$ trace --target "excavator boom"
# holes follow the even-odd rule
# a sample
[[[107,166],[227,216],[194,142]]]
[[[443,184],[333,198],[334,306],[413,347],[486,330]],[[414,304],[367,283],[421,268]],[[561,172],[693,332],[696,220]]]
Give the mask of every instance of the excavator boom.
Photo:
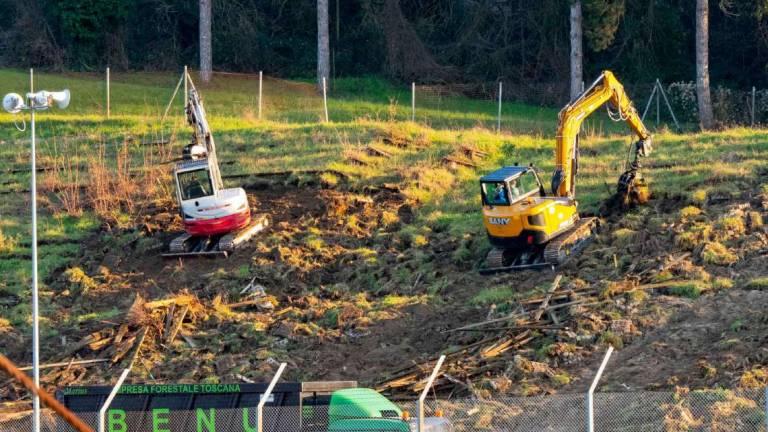
[[[575,179],[578,167],[578,135],[583,121],[604,104],[610,101],[617,110],[617,119],[625,121],[637,136],[639,140],[636,145],[636,155],[645,156],[652,150],[650,133],[646,128],[622,85],[610,71],[604,71],[591,86],[578,97],[562,109],[558,116],[558,126],[556,140],[556,166],[552,181],[552,191],[554,195],[562,197],[575,197]]]
[[[217,189],[223,189],[223,181],[220,173],[216,151],[215,141],[211,131],[203,104],[198,92],[190,78],[188,82],[191,87],[187,99],[186,107],[187,121],[194,128],[194,132],[192,140],[192,146],[197,146],[205,151],[210,167],[211,177]]]

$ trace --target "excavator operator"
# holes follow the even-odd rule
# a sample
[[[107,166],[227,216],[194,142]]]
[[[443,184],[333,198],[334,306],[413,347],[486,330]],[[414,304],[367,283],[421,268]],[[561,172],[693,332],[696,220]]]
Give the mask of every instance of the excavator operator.
[[[505,186],[503,182],[501,182],[496,185],[493,196],[493,203],[497,205],[505,205],[509,204],[509,202],[506,195]]]

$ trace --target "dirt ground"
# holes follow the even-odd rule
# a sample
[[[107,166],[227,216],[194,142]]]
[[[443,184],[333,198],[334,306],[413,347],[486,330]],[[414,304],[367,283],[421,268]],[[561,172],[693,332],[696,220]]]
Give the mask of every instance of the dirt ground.
[[[745,289],[753,279],[768,276],[766,229],[755,219],[766,212],[760,197],[744,196],[698,204],[704,211],[691,210],[691,203],[676,197],[657,197],[644,209],[608,216],[596,241],[556,273],[564,275],[564,295],[559,304],[577,303],[558,312],[565,321],[522,332],[522,327],[449,332],[457,327],[499,317],[535,301],[557,274],[549,270],[482,276],[465,263],[457,263],[454,254],[464,243],[437,231],[423,245],[402,236],[401,229],[414,221],[411,205],[395,190],[380,188],[353,191],[284,179],[259,179],[247,186],[253,208],[270,215],[271,226],[250,244],[227,259],[162,260],[160,253],[181,226],[171,204],[157,204],[134,230],[97,236],[90,240],[76,271],[61,272],[51,281],[59,310],[54,322],[71,322],[71,315],[117,311],[62,329],[43,343],[43,362],[106,358],[108,363],[48,370],[42,379],[49,389],[63,385],[108,383],[125,364],[134,364],[134,382],[260,381],[270,377],[280,360],[290,363],[286,379],[305,380],[353,379],[407,396],[418,383],[390,384],[405,369],[424,374],[430,358],[441,352],[453,353],[439,387],[446,394],[530,394],[583,391],[609,342],[619,348],[603,380],[603,388],[618,390],[740,385],[746,373],[767,364],[766,343],[768,293],[757,288]],[[26,336],[9,331],[0,333],[0,342],[24,364]],[[486,305],[471,301],[488,287],[512,287],[511,299]],[[9,385],[0,391],[0,399],[13,400],[24,397],[24,390]],[[512,337],[526,342],[488,354],[488,347]],[[711,259],[715,241],[728,250]],[[504,325],[526,325],[518,320]]]
[[[669,315],[645,329],[644,334],[614,356],[604,380],[605,386],[617,391],[668,388],[671,384],[694,388],[717,387],[731,387],[738,384],[745,369],[768,363],[768,292],[752,290],[735,290],[727,292],[720,292],[694,300],[667,296],[659,299],[658,303]]]

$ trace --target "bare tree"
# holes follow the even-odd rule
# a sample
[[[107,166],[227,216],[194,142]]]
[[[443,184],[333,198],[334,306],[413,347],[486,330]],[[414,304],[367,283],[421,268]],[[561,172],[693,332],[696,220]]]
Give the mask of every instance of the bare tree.
[[[317,14],[318,34],[317,45],[318,43],[317,54],[317,69],[318,89],[322,92],[322,82],[324,76],[328,80],[330,73],[330,59],[329,36],[329,18],[328,11],[329,7],[328,0],[317,0]]]
[[[583,35],[583,31],[582,27],[583,23],[581,1],[573,1],[570,7],[570,96],[572,101],[582,92],[583,74],[583,48],[582,43]]]
[[[212,74],[212,48],[211,25],[212,19],[211,4],[212,0],[199,0],[199,39],[200,73],[202,81],[206,82],[210,81]]]
[[[704,129],[711,129],[714,125],[713,113],[711,100],[708,57],[708,44],[709,40],[708,35],[708,0],[697,0],[696,9],[696,85],[700,125]]]

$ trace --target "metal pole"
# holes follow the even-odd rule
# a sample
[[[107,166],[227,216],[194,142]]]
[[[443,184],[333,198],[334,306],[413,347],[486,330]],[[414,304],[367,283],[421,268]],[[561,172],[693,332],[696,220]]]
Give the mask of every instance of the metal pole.
[[[40,384],[39,355],[39,314],[38,281],[37,224],[37,204],[36,181],[36,118],[35,109],[31,108],[31,115],[31,201],[32,235],[32,307],[33,329],[33,378],[35,386],[39,388]],[[40,399],[36,392],[33,397],[33,432],[39,432],[41,427],[40,420]],[[33,69],[30,69],[30,93],[34,93],[34,74]]]
[[[105,432],[105,416],[107,409],[108,409],[130,371],[130,369],[125,369],[122,373],[99,412],[99,417],[98,432]]]
[[[415,110],[416,92],[416,87],[415,82],[412,82],[412,121],[416,122],[415,121]]]
[[[262,98],[263,92],[262,94],[263,86],[263,72],[259,70],[259,88],[258,109],[258,118],[261,119],[262,117]]]
[[[323,100],[324,104],[325,122],[329,121],[328,115],[327,96],[326,78],[324,76],[322,80],[323,88]]]
[[[755,123],[755,108],[756,90],[755,86],[752,87],[751,102],[751,126],[754,127]]]
[[[432,372],[427,382],[425,387],[422,392],[418,401],[418,432],[424,432],[424,402],[433,383],[436,378],[439,371],[445,359],[445,355],[441,355]]]
[[[765,419],[766,429],[768,432],[768,387],[766,387],[765,390],[764,399],[765,397]]]
[[[183,78],[184,82],[184,93],[182,99],[184,109],[186,110],[186,106],[188,98],[188,68],[185,64],[184,69],[184,74]]]
[[[680,127],[673,110],[669,102],[665,92],[662,85],[658,79],[656,81],[659,90],[671,115],[677,129],[680,130]]]
[[[186,88],[187,75],[185,73],[179,80],[169,101],[163,114],[161,118],[161,122],[164,121],[168,113],[171,108],[177,94],[182,84],[183,80]],[[184,109],[186,109],[186,94],[182,97]]]
[[[660,94],[657,94],[656,97],[656,104],[657,112],[656,125],[658,126],[660,123]]]
[[[609,346],[609,347],[588,391],[587,398],[587,432],[594,432],[594,417],[593,394],[606,366],[609,359],[614,349],[613,346]]]
[[[645,121],[645,117],[650,107],[654,97],[655,96],[658,89],[656,84],[654,84],[653,89],[645,108],[641,117],[641,120]]]
[[[39,396],[45,404],[66,421],[75,430],[79,432],[93,432],[93,430],[78,417],[64,406],[48,393],[36,386],[28,376],[14,365],[7,357],[0,353],[0,370],[3,370],[19,382],[32,393]]]
[[[502,102],[502,92],[503,90],[502,81],[499,81],[499,85],[498,104],[498,113],[497,126],[497,130],[500,134],[501,130],[501,124]]]
[[[106,69],[106,114],[108,120],[110,117],[110,69],[108,66]]]
[[[276,373],[265,392],[262,396],[257,406],[257,427],[256,432],[263,432],[263,425],[262,421],[263,415],[263,408],[266,403],[271,395],[272,391],[284,370],[286,366],[286,363],[281,363]]]

